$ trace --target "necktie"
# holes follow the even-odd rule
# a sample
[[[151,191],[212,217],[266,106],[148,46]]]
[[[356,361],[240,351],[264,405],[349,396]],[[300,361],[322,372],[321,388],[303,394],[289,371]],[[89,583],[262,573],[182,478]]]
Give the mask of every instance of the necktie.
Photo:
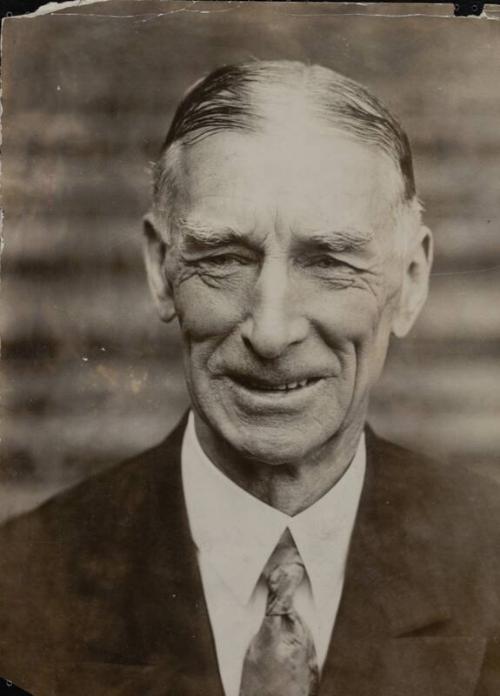
[[[286,529],[264,569],[263,575],[268,585],[268,596],[265,616],[259,630],[248,647],[243,666],[240,692],[240,696],[318,696],[319,675],[315,647],[310,630],[293,607],[294,595],[304,576],[305,569],[290,531]]]

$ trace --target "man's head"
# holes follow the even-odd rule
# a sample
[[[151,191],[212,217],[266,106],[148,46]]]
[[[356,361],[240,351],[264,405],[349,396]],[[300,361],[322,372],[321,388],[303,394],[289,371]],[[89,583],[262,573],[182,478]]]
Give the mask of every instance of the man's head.
[[[431,259],[430,232],[422,226],[407,138],[391,114],[361,86],[326,68],[282,61],[258,62],[223,68],[194,85],[178,108],[156,167],[153,210],[145,222],[147,246],[146,256],[150,285],[163,320],[178,316],[183,339],[186,379],[195,411],[203,426],[241,453],[267,463],[292,463],[315,455],[334,438],[364,422],[370,389],[381,373],[391,332],[401,337],[411,328],[425,299]]]

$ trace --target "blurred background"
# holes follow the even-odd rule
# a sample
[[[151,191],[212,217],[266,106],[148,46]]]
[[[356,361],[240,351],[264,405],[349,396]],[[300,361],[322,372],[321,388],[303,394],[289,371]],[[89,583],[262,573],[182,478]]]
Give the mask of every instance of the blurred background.
[[[35,18],[12,18],[4,22],[2,53],[2,192],[4,208],[1,325],[2,338],[0,520],[33,506],[52,493],[162,439],[186,407],[176,326],[167,327],[158,320],[149,297],[141,257],[141,218],[150,203],[150,162],[155,158],[179,98],[190,83],[222,63],[249,58],[289,58],[322,63],[366,84],[401,118],[413,144],[417,185],[436,238],[436,259],[428,305],[409,339],[392,344],[385,375],[374,396],[371,421],[379,433],[406,445],[479,468],[487,475],[500,476],[500,89],[500,22],[428,17],[380,17],[380,6],[368,16],[350,16],[354,6],[265,3],[180,3],[144,0],[113,1]]]

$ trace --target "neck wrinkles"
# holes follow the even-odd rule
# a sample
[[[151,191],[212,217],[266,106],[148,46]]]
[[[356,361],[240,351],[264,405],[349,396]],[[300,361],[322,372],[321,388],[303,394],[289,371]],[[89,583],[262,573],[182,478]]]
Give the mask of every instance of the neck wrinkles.
[[[354,458],[364,426],[364,416],[326,442],[322,448],[299,462],[277,465],[253,460],[236,451],[195,414],[195,425],[196,433],[203,450],[215,466],[234,483],[258,499],[285,514],[293,516],[303,511],[315,503],[324,495],[340,480]]]

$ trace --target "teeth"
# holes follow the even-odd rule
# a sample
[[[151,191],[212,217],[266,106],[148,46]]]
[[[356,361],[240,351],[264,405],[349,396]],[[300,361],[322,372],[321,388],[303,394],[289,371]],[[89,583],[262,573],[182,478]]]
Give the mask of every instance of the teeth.
[[[297,389],[305,387],[313,380],[305,379],[304,380],[292,382],[287,384],[277,385],[266,387],[256,384],[252,387],[261,391],[282,391],[284,392]]]
[[[308,381],[307,379],[299,382],[294,382],[284,385],[282,385],[275,387],[276,390],[285,391],[291,390],[304,387],[307,383]]]

